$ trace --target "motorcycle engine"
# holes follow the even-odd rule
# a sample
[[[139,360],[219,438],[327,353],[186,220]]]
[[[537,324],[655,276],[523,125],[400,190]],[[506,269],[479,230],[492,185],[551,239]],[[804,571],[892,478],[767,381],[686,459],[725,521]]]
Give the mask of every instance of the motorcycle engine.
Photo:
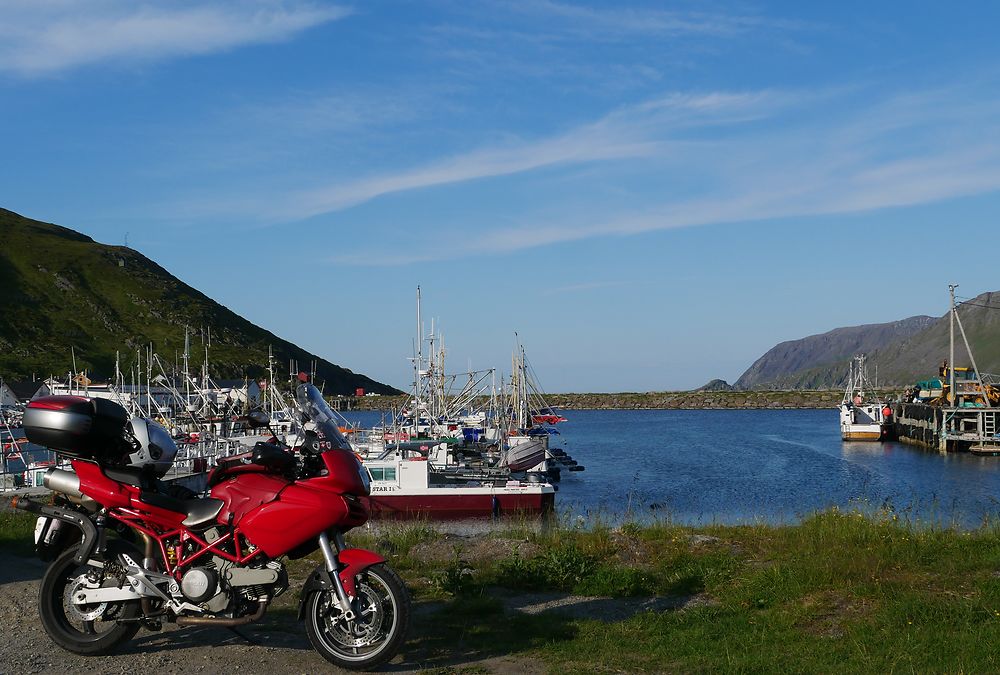
[[[183,575],[180,585],[183,595],[193,603],[199,604],[204,602],[216,595],[218,588],[218,580],[215,571],[206,567],[193,567]]]

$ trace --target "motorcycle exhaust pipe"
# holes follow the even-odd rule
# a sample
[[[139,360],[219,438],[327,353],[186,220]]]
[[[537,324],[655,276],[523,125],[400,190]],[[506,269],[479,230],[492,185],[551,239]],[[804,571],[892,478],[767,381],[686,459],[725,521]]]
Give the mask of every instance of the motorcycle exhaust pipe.
[[[97,504],[92,498],[82,493],[79,488],[79,476],[74,472],[50,467],[43,476],[43,486],[53,491],[65,494],[70,501],[90,510],[96,510]]]
[[[257,609],[254,614],[236,618],[220,617],[186,616],[181,616],[176,619],[177,626],[203,626],[236,627],[252,623],[262,618],[269,603],[269,598],[262,598]]]
[[[80,489],[80,482],[79,477],[75,472],[54,468],[50,468],[45,473],[43,477],[43,483],[44,487],[53,491],[63,493],[72,497],[83,498],[84,496]]]

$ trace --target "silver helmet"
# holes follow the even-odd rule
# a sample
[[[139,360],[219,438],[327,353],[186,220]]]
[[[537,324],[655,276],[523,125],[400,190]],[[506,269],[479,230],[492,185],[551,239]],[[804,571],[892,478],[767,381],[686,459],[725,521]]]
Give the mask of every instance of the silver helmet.
[[[150,471],[159,477],[164,476],[171,466],[177,453],[177,447],[167,431],[163,427],[149,419],[136,417],[130,421],[128,429],[135,440],[135,450],[128,457],[129,464],[134,467]]]

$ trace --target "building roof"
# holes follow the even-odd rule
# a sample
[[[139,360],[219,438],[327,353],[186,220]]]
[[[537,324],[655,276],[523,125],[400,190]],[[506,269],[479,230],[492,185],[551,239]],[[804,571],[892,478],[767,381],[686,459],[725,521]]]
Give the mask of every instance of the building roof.
[[[19,400],[23,402],[29,401],[45,383],[41,380],[28,380],[19,382],[6,381],[4,382]]]

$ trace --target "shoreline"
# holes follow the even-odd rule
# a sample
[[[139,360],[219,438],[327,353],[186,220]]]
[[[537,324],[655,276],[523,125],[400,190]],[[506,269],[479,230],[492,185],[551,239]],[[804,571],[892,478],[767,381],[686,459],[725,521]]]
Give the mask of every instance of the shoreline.
[[[647,392],[546,394],[544,399],[551,407],[562,410],[763,410],[810,409],[837,409],[843,397],[843,390],[833,390],[690,391]],[[409,399],[408,395],[351,398],[346,400],[350,410],[364,410],[383,411],[401,408]]]

